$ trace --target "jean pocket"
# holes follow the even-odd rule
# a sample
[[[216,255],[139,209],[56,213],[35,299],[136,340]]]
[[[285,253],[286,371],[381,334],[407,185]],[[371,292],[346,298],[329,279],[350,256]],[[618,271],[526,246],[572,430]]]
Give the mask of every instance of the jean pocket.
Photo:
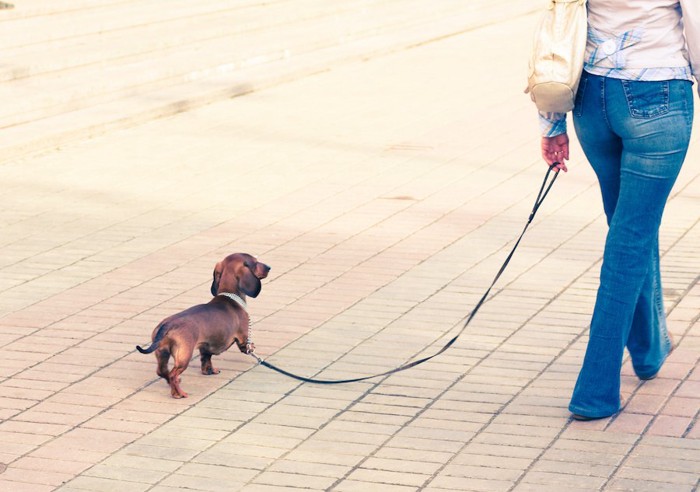
[[[585,72],[584,72],[581,77],[576,93],[574,107],[573,111],[575,116],[579,118],[582,114],[583,110],[584,95],[587,84],[588,78]]]
[[[637,81],[621,80],[630,113],[633,118],[652,118],[669,113],[669,81]]]

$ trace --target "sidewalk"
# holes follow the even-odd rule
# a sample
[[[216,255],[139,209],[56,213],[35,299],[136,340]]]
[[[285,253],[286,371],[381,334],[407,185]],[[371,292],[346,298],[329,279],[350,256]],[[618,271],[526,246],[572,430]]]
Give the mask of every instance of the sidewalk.
[[[455,346],[431,362],[389,377],[333,387],[304,384],[269,371],[233,349],[214,359],[222,374],[203,377],[195,360],[182,377],[188,399],[174,400],[155,372],[155,359],[135,352],[163,317],[208,300],[213,265],[230,252],[247,251],[273,267],[259,297],[250,302],[258,355],[292,372],[329,379],[357,377],[381,372],[437,350],[459,328],[496,273],[526,221],[546,168],[538,157],[538,131],[532,103],[522,94],[527,47],[534,18],[522,1],[441,3],[443,16],[403,7],[401,1],[353,1],[356,24],[348,23],[337,2],[327,2],[324,26],[330,30],[325,48],[308,49],[304,58],[211,77],[221,63],[188,55],[162,62],[158,69],[179,75],[153,77],[149,92],[137,92],[138,79],[110,100],[90,82],[133,55],[115,55],[98,62],[104,50],[74,40],[73,60],[85,60],[92,77],[64,68],[63,103],[44,105],[18,96],[47,86],[33,75],[12,80],[0,141],[0,303],[0,491],[275,491],[301,489],[341,491],[696,491],[700,485],[700,312],[699,133],[668,205],[661,240],[669,326],[679,344],[656,380],[640,383],[626,363],[622,391],[631,401],[620,416],[590,423],[571,422],[566,408],[585,346],[605,231],[595,178],[575,143],[568,173],[559,177],[493,294]],[[61,12],[65,25],[44,10],[37,11],[35,34],[44,24],[116,34],[118,21],[132,23],[158,2],[76,0]],[[190,39],[216,37],[213,24],[228,1],[172,2],[168,15],[191,8],[209,9],[205,19],[179,31]],[[280,16],[249,17],[260,33],[276,32],[272,20],[289,20],[301,45],[312,37],[309,27],[282,14],[310,12],[279,0]],[[155,46],[170,26],[153,27],[124,33],[138,45]],[[355,27],[355,42],[331,44],[334,24]],[[197,87],[179,84],[198,62],[208,65]],[[26,67],[45,67],[55,58],[36,48]],[[0,29],[11,15],[21,19],[22,0],[14,0],[15,10],[0,10]],[[57,9],[57,2],[36,0],[33,9]],[[126,72],[117,71],[112,84],[126,84]],[[225,46],[227,19],[218,26]],[[0,73],[12,73],[5,57]]]

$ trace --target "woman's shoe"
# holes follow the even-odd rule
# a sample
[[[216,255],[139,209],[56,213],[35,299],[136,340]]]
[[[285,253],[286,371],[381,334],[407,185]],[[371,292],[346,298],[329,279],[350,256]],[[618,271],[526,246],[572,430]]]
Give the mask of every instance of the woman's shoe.
[[[610,416],[595,417],[591,417],[578,414],[572,413],[571,418],[576,421],[580,421],[582,422],[596,420],[603,419],[608,417]]]
[[[668,332],[669,341],[671,346],[667,355],[666,358],[672,353],[675,348],[675,342],[671,332]],[[661,368],[661,365],[658,370],[654,373],[650,375],[645,377],[639,376],[639,379],[645,381],[652,380],[656,378]],[[663,362],[662,365],[663,367]]]
[[[582,422],[589,421],[598,420],[610,417],[615,414],[605,416],[593,417],[583,415],[574,413],[571,414],[571,419]],[[625,407],[627,403],[622,394],[620,396],[620,406],[617,413],[621,412]]]

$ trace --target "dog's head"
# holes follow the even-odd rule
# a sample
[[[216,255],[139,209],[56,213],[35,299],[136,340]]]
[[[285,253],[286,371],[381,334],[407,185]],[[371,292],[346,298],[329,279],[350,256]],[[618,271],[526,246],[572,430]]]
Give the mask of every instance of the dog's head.
[[[213,281],[211,287],[211,292],[214,297],[221,292],[228,292],[238,294],[243,294],[255,298],[260,293],[261,287],[261,279],[266,278],[270,270],[269,266],[257,260],[254,256],[243,253],[236,253],[228,256],[223,260],[216,264],[213,274]]]

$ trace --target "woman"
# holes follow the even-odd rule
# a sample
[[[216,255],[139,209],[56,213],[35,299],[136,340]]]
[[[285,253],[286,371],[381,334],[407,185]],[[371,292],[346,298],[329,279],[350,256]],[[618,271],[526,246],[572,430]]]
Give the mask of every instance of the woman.
[[[673,347],[666,325],[659,266],[658,233],[664,206],[684,160],[689,144],[693,115],[692,77],[700,78],[700,0],[588,0],[588,36],[584,69],[573,111],[573,119],[577,137],[599,181],[608,227],[598,291],[590,328],[589,342],[569,408],[575,420],[590,420],[611,416],[621,409],[620,374],[624,348],[628,348],[636,375],[643,380],[654,379]],[[565,161],[570,157],[565,114],[541,113],[542,155],[547,163],[566,171]]]

